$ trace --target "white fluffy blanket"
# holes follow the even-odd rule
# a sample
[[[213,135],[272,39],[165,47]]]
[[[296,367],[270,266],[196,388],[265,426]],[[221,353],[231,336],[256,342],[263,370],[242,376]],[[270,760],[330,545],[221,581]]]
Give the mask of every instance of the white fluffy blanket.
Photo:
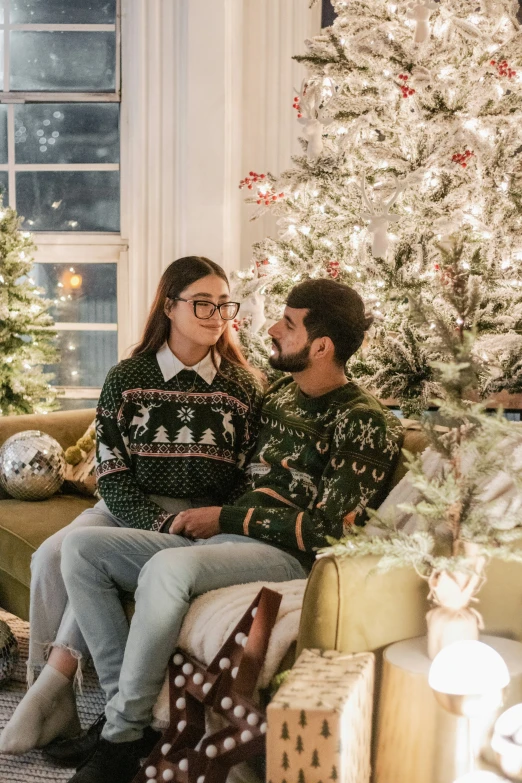
[[[183,623],[178,643],[180,647],[206,665],[210,663],[263,586],[283,595],[275,626],[271,635],[266,657],[258,682],[258,688],[266,687],[278,670],[280,664],[291,643],[297,639],[302,603],[306,580],[302,579],[278,583],[258,582],[231,586],[208,592],[193,601]],[[168,676],[165,681],[153,711],[155,727],[162,728],[169,724]]]

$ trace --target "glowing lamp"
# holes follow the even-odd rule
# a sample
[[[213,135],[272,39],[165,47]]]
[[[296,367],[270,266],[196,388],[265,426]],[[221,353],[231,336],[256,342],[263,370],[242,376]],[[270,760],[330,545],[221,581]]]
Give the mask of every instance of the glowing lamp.
[[[455,642],[443,648],[434,659],[429,671],[429,684],[442,707],[455,714],[473,717],[490,713],[502,703],[502,691],[510,681],[509,671],[502,657],[491,647],[479,641],[466,640]]]
[[[79,288],[82,284],[82,276],[78,274],[73,274],[70,279],[70,284],[71,288]]]

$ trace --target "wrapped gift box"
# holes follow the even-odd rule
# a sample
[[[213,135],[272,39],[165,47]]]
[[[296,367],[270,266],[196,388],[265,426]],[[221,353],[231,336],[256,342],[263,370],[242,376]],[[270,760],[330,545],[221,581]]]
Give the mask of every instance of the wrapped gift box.
[[[267,709],[267,778],[268,783],[366,783],[370,781],[370,754],[374,675],[374,657],[372,653],[349,654],[311,649],[302,652],[284,683],[279,689]]]

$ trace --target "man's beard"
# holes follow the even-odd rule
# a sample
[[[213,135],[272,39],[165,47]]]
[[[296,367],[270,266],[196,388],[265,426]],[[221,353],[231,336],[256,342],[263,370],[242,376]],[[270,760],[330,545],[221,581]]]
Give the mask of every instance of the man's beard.
[[[310,364],[309,358],[310,352],[310,343],[307,343],[302,350],[295,353],[285,355],[280,352],[278,356],[270,356],[269,363],[272,368],[285,372],[294,373],[306,370]],[[279,350],[279,345],[274,341],[275,346],[276,344]]]

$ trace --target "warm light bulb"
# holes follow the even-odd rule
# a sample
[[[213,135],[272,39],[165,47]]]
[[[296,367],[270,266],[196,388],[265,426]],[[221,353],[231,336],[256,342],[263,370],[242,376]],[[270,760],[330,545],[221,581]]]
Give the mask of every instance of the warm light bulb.
[[[429,684],[432,689],[441,693],[460,696],[484,694],[490,691],[500,690],[507,686],[510,680],[509,671],[502,657],[491,647],[479,641],[464,640],[453,643],[443,648],[437,655],[431,665],[429,675]]]
[[[70,286],[73,288],[78,288],[81,286],[82,282],[82,276],[78,274],[74,274],[70,279]]]

